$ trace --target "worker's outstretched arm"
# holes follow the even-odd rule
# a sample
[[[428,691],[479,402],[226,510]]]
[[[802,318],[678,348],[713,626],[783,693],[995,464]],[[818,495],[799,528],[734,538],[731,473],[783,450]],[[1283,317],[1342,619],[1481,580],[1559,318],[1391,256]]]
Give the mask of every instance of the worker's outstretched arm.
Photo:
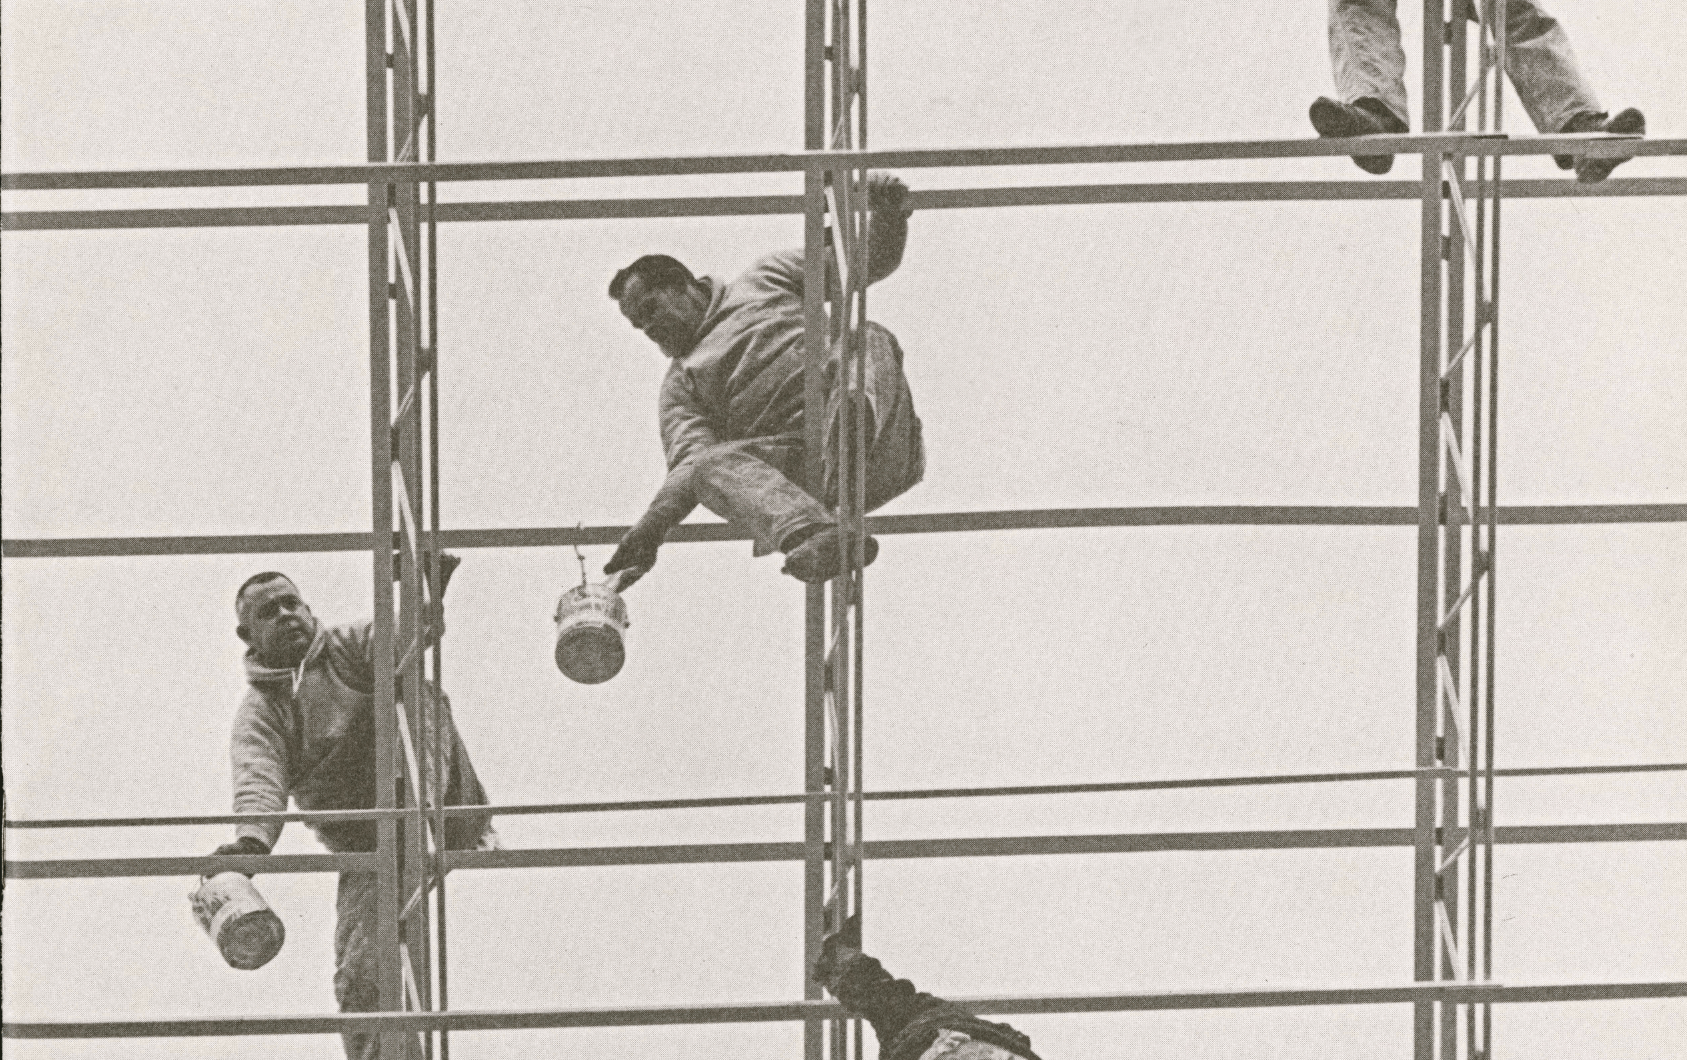
[[[813,970],[814,979],[832,993],[846,1008],[870,1021],[879,1040],[881,1055],[913,1056],[922,1054],[945,1029],[997,1046],[1003,1054],[1025,1060],[1037,1060],[1029,1039],[1009,1025],[982,1020],[949,1001],[917,990],[910,981],[892,977],[877,960],[862,952],[859,915],[850,917],[841,930],[827,938]]]
[[[813,970],[814,979],[835,996],[845,1007],[870,1021],[884,1050],[914,1019],[934,1007],[949,1004],[934,996],[919,992],[911,982],[891,976],[877,960],[863,953],[860,948],[860,920],[851,916],[842,930],[828,937]]]
[[[231,762],[233,778],[233,809],[235,813],[269,813],[286,811],[288,800],[290,764],[287,744],[272,710],[263,697],[254,691],[249,693],[238,710],[231,735]],[[236,842],[217,848],[216,854],[263,854],[272,849],[283,828],[281,823],[253,823],[238,824]]]
[[[662,385],[660,399],[660,424],[669,472],[643,516],[626,533],[604,569],[605,574],[620,574],[614,585],[617,591],[627,589],[655,565],[657,552],[667,533],[685,519],[699,503],[692,480],[691,460],[720,441],[697,399],[690,381],[681,365],[672,366]]]

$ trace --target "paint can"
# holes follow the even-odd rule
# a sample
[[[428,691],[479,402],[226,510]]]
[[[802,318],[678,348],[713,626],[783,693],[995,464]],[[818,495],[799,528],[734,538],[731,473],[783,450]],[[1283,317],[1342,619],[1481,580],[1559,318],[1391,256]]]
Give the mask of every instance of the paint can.
[[[228,965],[241,970],[254,970],[268,963],[281,949],[285,939],[285,928],[279,917],[275,914],[247,876],[230,871],[201,879],[200,887],[189,896],[193,914],[201,927],[216,944]]]
[[[583,684],[602,683],[617,675],[625,661],[624,633],[629,623],[626,605],[618,593],[607,584],[582,584],[564,592],[557,604],[554,616],[557,627],[554,660],[558,669],[573,681]]]

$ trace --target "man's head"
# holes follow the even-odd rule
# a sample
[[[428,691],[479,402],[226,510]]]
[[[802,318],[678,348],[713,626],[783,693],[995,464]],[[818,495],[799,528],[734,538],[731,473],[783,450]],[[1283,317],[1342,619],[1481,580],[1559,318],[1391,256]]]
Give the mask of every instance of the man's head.
[[[297,666],[308,650],[317,632],[317,621],[291,580],[279,572],[267,571],[252,576],[241,585],[236,594],[237,633],[263,663],[276,668]]]
[[[645,255],[617,273],[609,286],[609,296],[617,301],[624,317],[657,344],[669,358],[679,358],[690,352],[709,303],[708,288],[682,263],[668,255]]]

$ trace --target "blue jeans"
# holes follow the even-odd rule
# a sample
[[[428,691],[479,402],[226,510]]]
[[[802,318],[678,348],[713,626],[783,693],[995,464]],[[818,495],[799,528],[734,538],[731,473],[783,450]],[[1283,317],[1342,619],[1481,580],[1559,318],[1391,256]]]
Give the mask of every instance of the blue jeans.
[[[1533,0],[1508,0],[1506,24],[1506,67],[1522,105],[1539,133],[1561,132],[1572,118],[1583,113],[1602,114],[1604,110],[1581,74],[1567,35],[1558,22]],[[1365,97],[1380,99],[1399,120],[1410,126],[1407,94],[1404,82],[1405,58],[1395,12],[1396,0],[1329,0],[1329,45],[1335,81],[1342,99],[1350,103]],[[1474,5],[1483,0],[1456,0],[1475,21]]]

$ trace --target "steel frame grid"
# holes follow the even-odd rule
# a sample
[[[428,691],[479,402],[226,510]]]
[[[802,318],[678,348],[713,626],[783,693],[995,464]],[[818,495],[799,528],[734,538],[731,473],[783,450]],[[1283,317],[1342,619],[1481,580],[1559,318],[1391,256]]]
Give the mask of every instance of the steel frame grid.
[[[369,224],[370,227],[372,385],[379,379],[388,413],[393,412],[390,386],[394,374],[400,385],[399,415],[392,424],[376,417],[382,396],[372,401],[372,451],[375,465],[374,486],[377,517],[375,531],[367,540],[375,558],[377,658],[392,658],[386,652],[398,643],[408,643],[412,647],[385,680],[387,700],[377,715],[378,729],[383,729],[378,741],[386,746],[377,749],[379,767],[398,764],[393,728],[429,731],[426,717],[412,717],[426,700],[420,693],[423,680],[422,653],[414,650],[421,643],[422,630],[426,621],[427,587],[437,576],[437,553],[442,537],[437,514],[438,441],[437,440],[437,375],[430,366],[433,342],[423,342],[423,311],[418,303],[425,298],[428,336],[436,323],[433,262],[436,250],[435,223],[439,214],[446,214],[445,219],[509,218],[497,215],[498,207],[491,204],[465,204],[456,215],[434,210],[433,179],[515,179],[497,174],[513,169],[495,164],[491,167],[434,166],[433,106],[425,107],[428,164],[420,164],[414,146],[422,135],[417,106],[428,98],[420,92],[421,14],[413,6],[418,0],[368,0],[370,162],[375,163],[360,174],[370,184]],[[1421,810],[1423,805],[1422,793],[1429,790],[1435,819],[1441,820],[1429,837],[1437,858],[1456,835],[1460,839],[1460,850],[1485,838],[1491,867],[1492,844],[1497,838],[1500,842],[1678,839],[1687,837],[1687,830],[1674,826],[1585,826],[1565,829],[1501,829],[1496,833],[1490,813],[1474,831],[1458,826],[1456,797],[1452,803],[1454,818],[1443,816],[1448,804],[1445,792],[1457,792],[1457,776],[1446,764],[1444,754],[1435,754],[1435,764],[1423,766],[1421,759],[1424,731],[1421,724],[1423,683],[1420,668],[1420,768],[1411,771],[1396,771],[1415,778],[1420,794],[1420,820],[1409,836],[1394,830],[1388,836],[1365,836],[1361,832],[1391,832],[1391,830],[1332,830],[1327,840],[1313,835],[1281,833],[1286,842],[1267,842],[1262,846],[1251,845],[1249,834],[1213,834],[1207,837],[1184,837],[1192,846],[1180,846],[1176,837],[1054,837],[1054,839],[914,842],[901,844],[876,844],[878,850],[868,850],[859,841],[861,803],[867,798],[859,785],[860,740],[853,741],[852,778],[839,777],[845,758],[842,738],[846,727],[837,725],[840,738],[832,747],[833,768],[830,785],[813,784],[813,761],[817,750],[824,752],[824,734],[815,742],[812,723],[817,719],[813,708],[817,690],[825,707],[825,678],[829,669],[855,678],[851,731],[859,736],[860,692],[859,691],[860,665],[863,659],[859,582],[855,593],[844,595],[840,607],[836,595],[831,610],[837,635],[853,632],[853,653],[834,652],[827,667],[828,659],[817,651],[824,644],[825,604],[818,590],[810,590],[807,611],[810,634],[807,640],[811,732],[808,742],[811,768],[805,771],[807,791],[800,797],[786,797],[806,802],[809,811],[804,818],[820,828],[805,827],[806,838],[800,856],[823,875],[830,854],[835,885],[841,884],[844,875],[838,867],[845,865],[845,847],[849,845],[848,807],[853,804],[856,812],[853,842],[860,851],[854,862],[856,887],[853,893],[855,908],[859,910],[860,856],[995,856],[1010,853],[1075,852],[1086,848],[1085,839],[1127,841],[1116,849],[1260,849],[1282,847],[1323,847],[1357,843],[1359,846],[1408,840],[1421,851],[1425,843]],[[811,155],[793,165],[791,157],[751,156],[737,159],[635,160],[621,163],[516,164],[516,169],[538,165],[538,170],[528,169],[529,174],[551,169],[558,175],[583,175],[595,167],[626,167],[626,173],[647,171],[652,166],[664,169],[664,163],[675,163],[673,172],[769,171],[778,169],[801,169],[806,175],[807,188],[802,202],[807,221],[804,241],[810,246],[810,270],[814,269],[816,256],[812,253],[816,233],[823,233],[828,215],[832,221],[843,220],[840,231],[847,231],[849,222],[864,220],[848,208],[827,213],[826,181],[843,175],[843,182],[836,187],[848,198],[852,179],[864,179],[865,167],[873,165],[919,166],[919,165],[1024,164],[1033,160],[1025,149],[973,153],[969,162],[967,152],[865,153],[865,38],[860,43],[858,80],[851,78],[849,64],[835,62],[840,52],[828,50],[824,42],[828,1],[835,42],[839,23],[847,24],[851,4],[859,5],[856,26],[864,35],[865,0],[808,0],[805,91],[810,97],[805,141]],[[1607,987],[1547,987],[1506,988],[1491,983],[1466,984],[1463,990],[1449,990],[1450,984],[1421,984],[1408,992],[1385,994],[1376,990],[1311,991],[1298,995],[1301,1000],[1261,1000],[1253,995],[1181,995],[1168,1004],[1145,1003],[1141,996],[1108,999],[1044,999],[1028,1008],[991,1008],[988,1001],[980,1005],[980,1011],[1101,1011],[1152,1007],[1223,1007],[1230,1004],[1276,1004],[1276,1003],[1356,1003],[1357,999],[1411,1001],[1419,1012],[1453,1012],[1462,1004],[1473,1015],[1478,1003],[1484,1008],[1484,1024],[1489,1000],[1543,1000],[1573,997],[1680,996],[1687,994],[1687,984],[1627,984]],[[918,196],[913,205],[930,206],[1033,204],[1037,202],[1105,201],[1226,201],[1247,198],[1249,200],[1402,197],[1411,186],[1401,181],[1401,186],[1379,194],[1363,194],[1357,187],[1348,192],[1326,182],[1299,182],[1299,185],[1267,185],[1266,183],[1102,186],[1077,188],[996,189],[931,194],[935,201],[923,204]],[[1556,147],[1559,151],[1569,142],[1591,155],[1615,153],[1615,147],[1600,146],[1598,137],[1536,137],[1539,143],[1528,145],[1519,142],[1493,143],[1470,139],[1438,137],[1439,117],[1429,118],[1431,103],[1438,111],[1441,106],[1439,41],[1435,51],[1437,82],[1433,91],[1426,75],[1424,137],[1399,137],[1396,150],[1423,152],[1425,175],[1421,183],[1426,223],[1432,196],[1436,203],[1436,226],[1440,228],[1443,202],[1459,198],[1465,156],[1477,158],[1483,166],[1487,157],[1494,157],[1495,179],[1489,188],[1478,170],[1478,187],[1494,196],[1495,259],[1497,264],[1498,195],[1507,189],[1498,180],[1499,157],[1508,153],[1543,153]],[[413,806],[405,809],[383,791],[376,810],[370,813],[382,838],[376,854],[267,859],[261,868],[281,870],[283,861],[301,870],[367,866],[372,859],[379,863],[382,879],[381,944],[399,940],[398,918],[394,910],[398,893],[385,886],[387,881],[398,882],[395,864],[406,846],[418,853],[426,849],[426,824],[424,823],[429,769],[409,769]],[[1150,158],[1289,157],[1345,153],[1340,144],[1328,142],[1308,145],[1284,142],[1246,145],[1130,145],[1116,148],[1028,149],[1037,155],[1035,162],[1145,160]],[[481,854],[447,854],[435,846],[429,859],[416,856],[410,862],[405,874],[409,881],[433,873],[439,882],[440,952],[443,957],[444,871],[447,867],[492,867],[519,864],[662,863],[699,860],[697,857],[681,853],[684,848],[647,848],[650,857],[629,856],[641,848],[610,848],[609,861],[594,862],[590,858],[546,861],[544,854],[590,853],[572,851],[511,852],[515,857]],[[607,1025],[594,1023],[589,1013],[503,1014],[504,1018],[476,1022],[474,1014],[455,1014],[469,1019],[424,1016],[363,1018],[363,1026],[382,1029],[384,1041],[413,1042],[409,1036],[416,1030],[438,1031],[441,1056],[449,1047],[443,1034],[454,1021],[461,1026]],[[598,206],[599,216],[647,215],[643,211],[649,209],[654,215],[679,216],[689,209],[712,216],[730,212],[785,212],[792,205],[783,196],[724,200],[707,199],[638,200],[632,206]],[[27,228],[96,227],[109,219],[118,227],[151,226],[158,219],[150,216],[164,211],[30,211],[5,215],[5,227]],[[208,223],[347,223],[340,208],[285,208],[203,212]],[[829,90],[817,108],[824,115],[829,104],[835,110],[841,100],[847,101],[852,90],[860,90],[860,143],[823,143],[825,124],[814,121],[819,86]],[[93,182],[77,181],[90,175],[10,174],[4,183],[8,191],[32,187],[32,178],[40,180],[36,187],[134,186],[136,175],[95,174]],[[1439,604],[1444,603],[1444,583],[1439,580],[1459,566],[1461,556],[1446,548],[1450,540],[1462,542],[1462,532],[1454,524],[1451,536],[1447,536],[1446,508],[1442,503],[1434,513],[1436,548],[1441,551],[1430,575],[1436,579]],[[1455,345],[1462,323],[1462,249],[1441,251],[1458,269],[1451,269],[1445,280],[1448,346]],[[414,279],[398,284],[399,276],[383,272],[391,304],[383,305],[379,320],[376,319],[376,250],[378,241],[384,258],[394,249],[386,241],[390,237],[397,244],[390,260],[404,273],[404,265],[410,265],[408,276]],[[1475,725],[1473,724],[1469,779],[1473,795],[1480,775],[1490,802],[1494,775],[1567,772],[1568,770],[1496,771],[1492,762],[1492,742],[1486,744],[1486,769],[1477,771]],[[1679,194],[1687,190],[1687,181],[1618,181],[1610,188],[1598,189],[1616,194]],[[295,172],[293,176],[265,172],[254,183],[289,183],[305,172],[302,182],[321,182],[345,177],[348,166]],[[592,204],[513,204],[518,211],[527,210],[530,216],[592,216]],[[1456,1029],[1451,1015],[1443,1015],[1439,1042],[1433,1033],[1416,1035],[1420,1050],[1427,1040],[1431,1056],[1439,1043],[1445,1057],[1456,1053],[1456,1041],[1448,1036]],[[810,328],[810,462],[818,451],[813,441],[817,418],[813,416],[815,339],[825,328]],[[1436,286],[1436,305],[1431,309],[1429,259],[1425,258],[1425,344],[1429,343],[1427,320],[1432,311],[1439,315],[1442,278],[1438,264],[1433,282]],[[1492,729],[1492,592],[1486,597],[1490,633],[1484,646],[1487,652],[1487,720]],[[393,992],[391,979],[402,979],[402,958],[389,952],[383,977],[383,1003],[387,1005]],[[430,183],[427,200],[427,248],[425,265],[420,258],[420,228],[417,226],[422,201],[418,184],[425,180]],[[386,543],[380,516],[384,506],[386,526],[397,535],[397,584],[399,585],[396,621],[392,605],[394,555]],[[200,179],[179,173],[162,177],[162,186],[198,186],[232,183],[226,174],[210,176],[203,185],[191,182]],[[1492,444],[1488,447],[1488,539],[1491,551],[1498,507],[1493,503]],[[818,936],[814,919],[824,919],[824,904],[819,918],[812,916],[813,899],[819,892],[813,887],[805,887],[810,896],[805,949],[810,957]],[[859,454],[840,437],[840,479],[847,481],[852,464],[859,471]],[[396,27],[404,40],[379,41],[380,60],[392,71],[381,80],[391,80],[391,99],[384,83],[377,93],[377,38],[390,36]],[[847,334],[852,320],[865,321],[864,292],[861,303],[850,300],[846,285],[845,304],[851,311],[859,305],[860,316],[848,311],[834,322]],[[1668,141],[1646,143],[1637,154],[1687,154],[1683,144]],[[679,1022],[694,1018],[711,1019],[704,1009],[666,1010],[659,1022]],[[410,151],[386,141],[386,129],[402,124],[411,129]],[[6,1036],[84,1036],[63,1027],[44,1034],[23,1031],[26,1025],[7,1024]],[[121,875],[123,872],[14,872],[12,862],[7,864],[7,876]],[[823,1019],[822,1009],[807,1008],[799,1017],[740,1014],[743,1018],[802,1018],[813,1029]],[[204,1028],[219,1021],[188,1021],[186,1024],[170,1023],[180,1028],[172,1033],[230,1033]],[[124,866],[137,866],[139,862],[201,863],[242,859],[121,859]],[[1518,182],[1517,194],[1562,194],[1563,190],[1531,186],[1557,182]],[[1448,73],[1456,84],[1462,85],[1462,43],[1451,60]],[[863,531],[858,506],[849,527],[854,549],[859,549]],[[1007,513],[1009,522],[1024,520],[1023,526],[1050,525],[1035,518],[1040,513]],[[428,78],[432,70],[431,0],[426,0]],[[823,800],[831,802],[833,842],[826,842]],[[609,1019],[610,1024],[651,1022],[630,1011]],[[421,387],[423,376],[427,383],[428,427],[421,426]],[[437,688],[442,662],[437,645],[432,651],[432,684]],[[1441,393],[1442,412],[1451,412],[1460,402],[1458,394]],[[1433,178],[1432,155],[1444,167],[1449,178],[1445,185]],[[327,1017],[330,1030],[360,1021],[355,1017]],[[761,859],[755,853],[746,859],[724,849],[732,844],[712,848],[727,860]],[[1439,501],[1446,485],[1444,468],[1437,466],[1435,487]],[[433,823],[441,830],[447,813],[437,799]],[[71,554],[57,551],[57,543],[28,542],[45,550],[38,554]],[[1636,771],[1650,768],[1676,768],[1668,763],[1656,767],[1613,767],[1595,771]],[[403,515],[421,510],[426,537],[413,521]],[[1469,915],[1475,925],[1475,879],[1472,873]],[[851,491],[846,487],[840,499],[840,513],[847,515]],[[832,77],[829,84],[816,71],[832,60]],[[809,1034],[810,1055],[819,1055],[819,1035]],[[1681,506],[1651,506],[1664,511],[1671,522],[1681,517],[1672,510]],[[1432,968],[1436,973],[1444,964],[1432,959],[1437,939],[1431,927]],[[424,498],[419,484],[425,466],[430,488]],[[437,764],[438,744],[427,743],[428,757]],[[833,1058],[842,1056],[842,1037],[834,1037]],[[839,885],[839,904],[834,913],[840,914],[848,892]],[[1086,787],[1127,790],[1141,783]],[[1464,424],[1462,416],[1452,416],[1455,437]],[[1429,35],[1425,42],[1426,70],[1431,69]],[[789,844],[739,844],[738,847],[784,847]],[[383,489],[383,468],[392,468],[393,476]],[[1444,163],[1448,157],[1459,159],[1458,173]],[[236,1029],[233,1033],[287,1033],[285,1030],[253,1031]],[[702,804],[743,800],[674,800]],[[1475,642],[1467,649],[1469,662],[1474,670]],[[1164,786],[1201,786],[1200,782],[1171,782]],[[1436,459],[1439,464],[1448,450],[1436,445]],[[1437,693],[1434,725],[1442,724]],[[1424,516],[1421,494],[1419,507],[1420,542]],[[441,1001],[444,993],[443,967],[438,972]],[[1323,779],[1356,779],[1359,775],[1331,775]],[[1484,322],[1479,312],[1474,326],[1479,336]],[[1426,0],[1426,8],[1443,6],[1443,0]],[[811,300],[824,285],[809,284]],[[300,537],[356,537],[358,535],[295,535]],[[968,794],[1005,794],[1009,790],[977,791]],[[1462,23],[1447,34],[1462,38]],[[411,824],[407,838],[399,835],[402,824]],[[840,368],[841,382],[847,387],[849,374]],[[386,358],[378,357],[383,348],[389,352],[390,373]],[[1097,522],[1075,522],[1073,525],[1115,525]],[[1130,840],[1149,840],[1149,846],[1133,845]],[[396,703],[408,704],[404,713],[393,709]],[[718,539],[706,531],[695,539]],[[1497,321],[1490,317],[1491,332],[1497,334]],[[865,258],[850,255],[850,260],[864,265]],[[5,543],[8,555],[14,553],[14,542]],[[1469,1039],[1472,1058],[1476,1054],[1474,1037]],[[1481,353],[1471,361],[1480,371]],[[919,793],[932,798],[953,793]],[[377,667],[377,690],[381,691],[380,667]],[[1358,525],[1376,525],[1369,519],[1360,519]],[[943,526],[944,529],[969,529],[962,525]],[[825,308],[821,305],[818,319],[825,321]],[[854,623],[846,619],[853,603]],[[402,787],[394,795],[403,802],[404,790]],[[1494,270],[1494,289],[1497,301],[1497,269]],[[1502,25],[1504,0],[1498,0]],[[1274,833],[1254,833],[1253,837],[1279,835]],[[1473,970],[1476,950],[1469,950]],[[811,324],[814,322],[815,309],[809,306]],[[1089,846],[1088,849],[1106,849],[1106,844]],[[398,497],[397,520],[392,498]],[[1485,210],[1485,199],[1478,206],[1479,215]],[[1284,520],[1291,525],[1303,525],[1299,520]],[[1454,1042],[1454,1051],[1447,1051],[1447,1042]],[[1475,719],[1476,706],[1472,696],[1472,717]],[[843,1021],[833,1019],[833,1026],[840,1028]],[[1489,401],[1492,402],[1493,386],[1488,387]],[[1420,586],[1425,566],[1420,562]],[[388,23],[388,16],[396,12],[397,18]],[[1327,997],[1325,1000],[1305,1000],[1310,997]],[[858,1057],[861,1043],[854,1039]],[[522,857],[523,854],[538,854],[542,857]],[[427,1040],[430,1057],[433,1039]],[[377,373],[374,360],[382,360]],[[853,658],[853,675],[847,673]],[[381,151],[376,150],[377,139],[381,141]],[[1498,61],[1503,69],[1503,50]],[[1172,520],[1187,525],[1191,520]],[[943,521],[944,516],[925,518]],[[426,903],[419,903],[425,916]],[[839,435],[848,436],[847,426]],[[1251,778],[1270,782],[1273,778]],[[1438,251],[1445,241],[1437,240]],[[1458,114],[1450,124],[1456,127]],[[881,797],[899,793],[878,793]],[[737,1010],[755,1007],[728,1007]],[[824,708],[818,720],[824,721]],[[1473,504],[1480,501],[1473,493]],[[101,178],[115,183],[100,183]],[[864,236],[864,224],[858,230]],[[1063,786],[1075,789],[1087,786]],[[32,214],[42,215],[31,221]]]

